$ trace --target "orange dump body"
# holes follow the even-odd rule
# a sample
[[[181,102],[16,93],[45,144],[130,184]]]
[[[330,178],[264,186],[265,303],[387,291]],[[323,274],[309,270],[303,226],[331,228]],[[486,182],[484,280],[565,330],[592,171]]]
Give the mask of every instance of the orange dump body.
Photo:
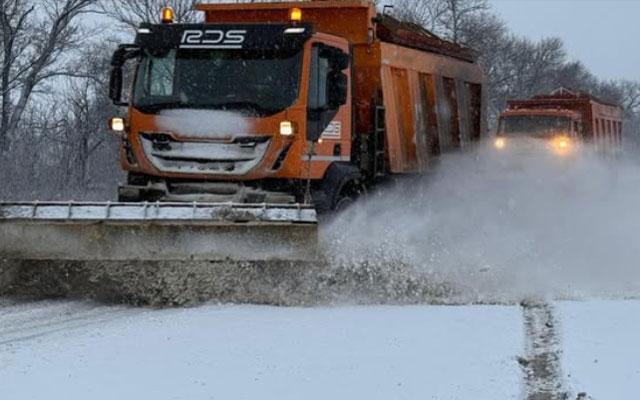
[[[432,159],[440,153],[460,148],[480,138],[484,132],[484,72],[475,62],[473,52],[443,40],[413,25],[400,23],[388,17],[376,15],[375,5],[367,1],[308,1],[277,3],[202,4],[195,7],[206,15],[203,27],[239,24],[288,24],[291,8],[299,8],[302,12],[302,23],[310,23],[314,32],[304,45],[298,98],[292,105],[278,113],[264,117],[247,118],[247,134],[269,137],[265,151],[248,155],[257,158],[246,168],[207,168],[208,163],[200,163],[202,168],[163,169],[161,163],[153,162],[141,132],[163,133],[176,142],[207,146],[217,143],[230,143],[233,138],[210,138],[194,137],[177,129],[168,130],[158,126],[156,116],[144,114],[130,105],[128,139],[120,154],[125,171],[163,178],[214,181],[312,180],[321,181],[333,163],[348,163],[360,170],[364,180],[372,181],[387,174],[417,173],[428,169]],[[342,50],[350,56],[350,65],[344,72],[348,78],[347,102],[339,108],[317,142],[311,145],[306,136],[309,120],[309,99],[312,48],[317,42]],[[282,121],[292,121],[296,134],[289,136],[280,135],[279,131]]]

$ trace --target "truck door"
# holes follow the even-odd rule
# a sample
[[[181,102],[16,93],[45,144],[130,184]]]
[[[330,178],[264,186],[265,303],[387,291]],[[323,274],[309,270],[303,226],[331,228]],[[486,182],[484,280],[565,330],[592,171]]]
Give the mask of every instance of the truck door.
[[[325,43],[317,42],[312,44],[311,50],[308,95],[307,103],[308,107],[307,118],[307,140],[315,143],[316,150],[312,160],[329,162],[338,161],[350,161],[351,126],[350,121],[351,104],[349,100],[351,94],[349,72],[349,65],[350,57],[344,50]]]

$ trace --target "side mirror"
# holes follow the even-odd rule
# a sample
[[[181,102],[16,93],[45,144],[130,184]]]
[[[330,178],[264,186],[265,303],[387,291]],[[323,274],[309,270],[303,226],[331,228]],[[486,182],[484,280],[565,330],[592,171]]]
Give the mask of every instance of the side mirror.
[[[129,104],[122,101],[123,70],[122,68],[127,60],[137,57],[140,53],[140,48],[137,46],[128,44],[126,45],[120,45],[113,55],[111,61],[112,70],[110,74],[109,93],[109,97],[112,101],[114,105],[121,106],[126,106]]]
[[[110,77],[109,90],[109,97],[112,101],[114,105],[121,106],[126,106],[127,103],[122,102],[122,93],[123,75],[122,66],[114,66],[111,71]]]
[[[337,109],[341,106],[347,104],[348,84],[348,79],[346,74],[334,70],[329,73],[327,81],[328,105],[330,109]]]
[[[350,64],[350,56],[346,53],[341,50],[338,50],[340,51],[335,54],[334,54],[331,60],[333,65],[332,66],[333,68],[337,70],[342,71],[348,68]]]
[[[350,56],[342,50],[338,48],[326,46],[322,48],[320,55],[328,59],[331,67],[331,69],[342,71],[348,68],[350,63]]]

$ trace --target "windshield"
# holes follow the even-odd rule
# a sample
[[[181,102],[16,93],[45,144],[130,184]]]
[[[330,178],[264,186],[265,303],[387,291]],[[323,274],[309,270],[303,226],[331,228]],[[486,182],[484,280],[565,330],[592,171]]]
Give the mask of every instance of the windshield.
[[[298,97],[302,55],[301,49],[287,51],[261,50],[251,50],[173,49],[160,52],[146,51],[143,56],[135,86],[133,106],[144,113],[156,113],[161,110],[172,108],[201,108],[239,111],[251,116],[267,116],[281,111],[293,104]]]
[[[548,137],[555,136],[559,134],[568,134],[571,130],[571,119],[567,117],[536,115],[509,116],[501,118],[498,133],[505,136],[520,136],[543,137]]]

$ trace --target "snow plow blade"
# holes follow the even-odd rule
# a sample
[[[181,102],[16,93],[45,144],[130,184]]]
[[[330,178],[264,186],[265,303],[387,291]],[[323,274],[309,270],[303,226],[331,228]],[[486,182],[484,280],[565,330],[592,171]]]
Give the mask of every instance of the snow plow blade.
[[[311,260],[316,257],[317,237],[317,220],[315,211],[311,206],[293,205],[202,203],[21,203],[0,203],[0,260],[49,260],[162,261],[202,260],[206,261]]]

